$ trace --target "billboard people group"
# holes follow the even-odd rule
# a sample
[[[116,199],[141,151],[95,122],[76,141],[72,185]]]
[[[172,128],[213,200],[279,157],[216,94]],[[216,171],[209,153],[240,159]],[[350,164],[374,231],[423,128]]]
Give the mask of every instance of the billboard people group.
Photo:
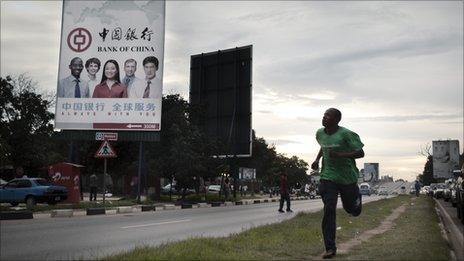
[[[162,85],[154,85],[155,81],[160,81],[156,77],[156,73],[159,67],[159,60],[154,56],[148,56],[143,61],[143,67],[145,74],[145,79],[143,80],[136,77],[135,73],[137,69],[137,61],[131,58],[125,61],[124,66],[125,76],[121,82],[119,65],[117,61],[112,59],[105,62],[100,79],[97,74],[100,69],[101,61],[97,58],[91,58],[86,61],[85,66],[87,73],[86,77],[81,78],[81,74],[84,67],[82,59],[78,57],[73,58],[69,65],[70,75],[60,80],[58,88],[57,96],[61,98],[162,98],[162,89],[154,87]]]

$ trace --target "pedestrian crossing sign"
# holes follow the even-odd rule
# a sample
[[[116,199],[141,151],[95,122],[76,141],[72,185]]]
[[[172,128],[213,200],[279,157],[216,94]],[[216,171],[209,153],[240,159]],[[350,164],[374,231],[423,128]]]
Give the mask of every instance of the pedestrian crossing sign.
[[[117,157],[117,156],[114,149],[113,149],[108,141],[104,141],[101,145],[99,149],[97,151],[95,155],[96,158],[113,158]]]

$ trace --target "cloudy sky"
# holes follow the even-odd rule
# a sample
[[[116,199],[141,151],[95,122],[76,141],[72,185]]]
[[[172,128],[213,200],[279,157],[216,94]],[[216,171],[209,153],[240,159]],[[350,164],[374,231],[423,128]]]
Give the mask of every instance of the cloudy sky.
[[[422,171],[426,159],[418,154],[423,145],[439,139],[459,139],[461,154],[463,145],[463,2],[403,1],[342,2],[302,1],[293,2],[201,1],[184,2],[168,1],[166,7],[164,94],[179,93],[188,100],[190,55],[253,44],[253,127],[258,135],[276,146],[278,152],[291,156],[296,155],[311,164],[319,150],[314,134],[321,125],[322,114],[328,107],[338,107],[343,113],[342,125],[358,133],[365,145],[366,157],[357,161],[361,169],[365,162],[380,162],[380,174],[412,180]],[[38,82],[42,91],[56,90],[62,9],[61,1],[7,1],[1,0],[1,77],[26,72]]]

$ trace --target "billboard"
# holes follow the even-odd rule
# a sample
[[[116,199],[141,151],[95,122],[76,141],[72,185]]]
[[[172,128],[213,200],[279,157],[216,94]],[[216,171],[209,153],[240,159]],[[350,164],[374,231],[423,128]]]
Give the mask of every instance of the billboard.
[[[208,53],[204,53],[191,56],[190,86],[190,104],[204,109],[197,116],[197,122],[207,135],[223,146],[218,151],[219,156],[251,157],[252,136],[251,131],[252,115],[251,111],[252,107],[252,45],[240,47]]]
[[[363,178],[364,182],[374,182],[379,180],[379,163],[364,163],[364,167]]]
[[[239,179],[244,180],[252,180],[256,179],[256,169],[252,168],[246,168],[240,167],[239,170]]]
[[[165,18],[165,1],[68,1],[63,1],[62,24],[55,121],[55,128],[67,130],[116,130],[159,131],[161,127],[161,114],[164,50]]]
[[[459,140],[447,140],[445,141],[433,141],[432,144],[433,150],[432,148],[433,158],[433,178],[449,178],[453,177],[452,171],[460,169],[459,164]]]

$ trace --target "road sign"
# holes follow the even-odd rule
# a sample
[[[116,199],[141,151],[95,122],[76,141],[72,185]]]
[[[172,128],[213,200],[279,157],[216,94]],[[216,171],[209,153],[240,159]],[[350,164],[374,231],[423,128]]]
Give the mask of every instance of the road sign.
[[[118,139],[118,133],[99,132],[98,132],[96,132],[95,135],[95,140],[99,140],[104,141],[104,140],[111,141],[117,141]]]
[[[104,141],[100,147],[97,151],[95,155],[96,158],[113,158],[117,157],[117,156],[114,150],[108,142],[109,141]]]

